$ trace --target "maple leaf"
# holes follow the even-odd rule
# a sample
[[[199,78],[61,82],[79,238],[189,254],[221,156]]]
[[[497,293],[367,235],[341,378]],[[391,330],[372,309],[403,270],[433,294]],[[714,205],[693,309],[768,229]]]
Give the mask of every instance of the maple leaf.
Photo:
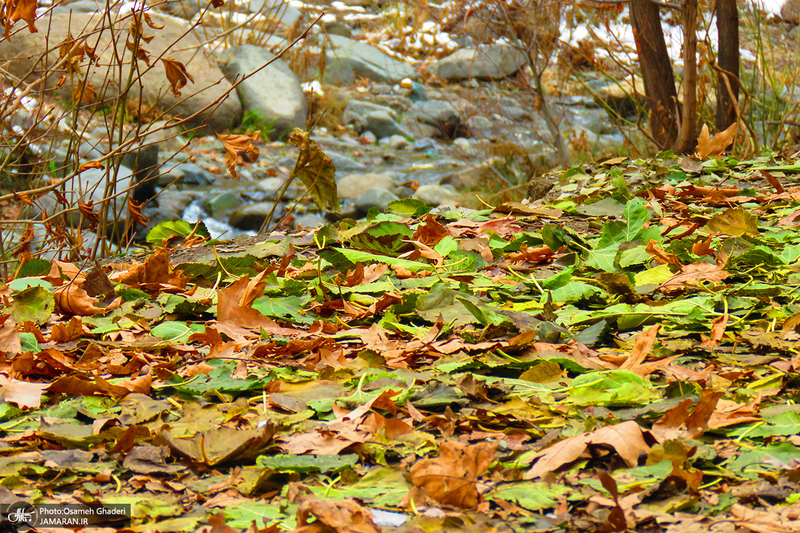
[[[34,23],[36,16],[37,0],[7,0],[5,8],[6,18],[4,35],[7,40],[10,36],[10,29],[15,21],[24,20],[27,24],[30,33],[39,33]]]
[[[186,86],[188,80],[194,83],[193,77],[188,73],[184,64],[171,58],[167,57],[168,58],[162,58],[161,61],[165,69],[166,76],[170,84],[174,96],[179,97],[181,94],[179,90]]]
[[[259,137],[261,131],[255,131],[252,136],[244,135],[227,135],[217,134],[218,139],[221,141],[226,151],[225,158],[225,163],[227,168],[233,179],[238,179],[236,168],[237,163],[253,163],[259,158],[259,149],[253,144]]]
[[[696,285],[702,282],[709,282],[715,284],[720,283],[730,275],[719,265],[714,263],[696,262],[682,267],[680,272],[671,277],[661,285],[660,289],[665,292],[671,292],[683,289],[689,286]]]
[[[710,157],[721,157],[727,148],[732,144],[735,139],[738,124],[734,123],[725,130],[711,137],[708,126],[704,124],[698,138],[696,152],[697,157],[701,159],[706,159]]]

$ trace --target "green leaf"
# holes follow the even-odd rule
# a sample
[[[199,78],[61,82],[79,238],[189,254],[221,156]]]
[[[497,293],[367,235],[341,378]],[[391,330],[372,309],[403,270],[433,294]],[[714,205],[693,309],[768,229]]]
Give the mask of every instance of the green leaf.
[[[406,198],[404,199],[396,200],[389,203],[387,207],[386,212],[408,218],[415,217],[420,217],[428,213],[432,208],[419,200],[411,198]]]
[[[320,256],[341,271],[345,271],[353,268],[357,262],[361,262],[365,264],[378,263],[383,263],[392,266],[401,267],[414,272],[425,270],[433,270],[432,265],[392,257],[374,254],[368,252],[343,248],[330,248],[319,252]]]
[[[615,264],[616,257],[619,250],[620,243],[616,243],[605,248],[592,249],[586,261],[587,266],[607,272],[612,273],[619,272],[619,268]]]
[[[211,237],[208,231],[202,222],[191,224],[181,220],[160,222],[147,234],[146,241],[149,243],[160,247],[164,241],[173,237],[187,237],[192,234],[207,238]]]
[[[253,303],[252,307],[263,314],[270,317],[282,319],[291,318],[294,322],[310,324],[315,320],[303,312],[304,306],[312,299],[308,296],[300,297],[296,296],[274,297],[263,296],[256,299]]]
[[[272,456],[258,456],[256,463],[258,467],[265,468],[280,472],[313,473],[319,472],[323,473],[336,472],[355,466],[359,458],[357,454],[335,455],[292,455],[280,454]]]
[[[205,329],[205,325],[201,324],[187,324],[186,322],[174,321],[167,321],[159,324],[152,328],[151,334],[173,343],[179,344],[188,342],[189,336],[194,333],[202,333]]]
[[[636,240],[645,223],[651,218],[642,198],[636,197],[628,201],[623,212],[623,216],[627,224],[624,239],[627,243]]]
[[[611,370],[580,375],[574,379],[569,388],[569,400],[573,403],[580,405],[596,405],[623,406],[641,404],[651,401],[659,396],[649,381],[629,370]]]
[[[23,290],[15,294],[13,303],[11,307],[11,316],[20,324],[24,322],[31,321],[38,325],[46,323],[50,318],[55,308],[55,301],[51,292],[41,286],[35,286]]]

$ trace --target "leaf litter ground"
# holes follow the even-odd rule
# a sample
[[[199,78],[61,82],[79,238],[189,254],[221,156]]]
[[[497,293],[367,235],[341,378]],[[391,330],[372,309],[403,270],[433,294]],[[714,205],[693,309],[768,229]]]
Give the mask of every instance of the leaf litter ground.
[[[401,200],[367,218],[239,246],[190,244],[158,249],[141,261],[88,265],[29,259],[4,286],[0,334],[0,502],[132,503],[133,519],[96,525],[94,531],[330,531],[366,533],[378,531],[800,531],[800,408],[797,404],[800,326],[800,190],[788,186],[800,165],[765,158],[741,163],[731,159],[612,160],[563,172],[560,196],[546,204],[508,203],[485,211],[432,210],[413,200]]]

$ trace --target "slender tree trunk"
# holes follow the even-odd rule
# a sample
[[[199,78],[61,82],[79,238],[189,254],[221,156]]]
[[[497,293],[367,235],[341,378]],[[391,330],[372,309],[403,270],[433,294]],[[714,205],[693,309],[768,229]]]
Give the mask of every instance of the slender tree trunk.
[[[718,130],[722,131],[726,129],[737,120],[736,104],[739,96],[739,65],[740,61],[739,42],[739,18],[736,0],[717,0],[717,24],[719,45],[718,65],[722,71],[718,73],[716,124]]]
[[[678,136],[678,116],[677,95],[672,65],[667,50],[660,22],[660,15],[658,6],[649,0],[631,0],[630,5],[631,18],[649,110],[649,120],[651,133],[660,149],[672,148]]]
[[[697,43],[696,29],[697,23],[697,0],[684,0],[683,11],[684,45],[683,105],[681,125],[678,138],[672,150],[680,154],[693,152],[696,145],[697,133]]]

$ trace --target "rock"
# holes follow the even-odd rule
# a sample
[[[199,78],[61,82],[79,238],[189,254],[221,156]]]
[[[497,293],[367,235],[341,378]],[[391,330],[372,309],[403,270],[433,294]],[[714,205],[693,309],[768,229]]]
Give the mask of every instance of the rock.
[[[244,202],[239,195],[231,192],[223,192],[205,200],[203,207],[206,212],[210,214],[213,218],[217,219],[221,218],[224,214],[229,212],[242,206]]]
[[[417,140],[410,144],[408,148],[411,151],[419,152],[424,151],[435,151],[437,147],[436,143],[433,139],[429,137],[425,137]]]
[[[442,205],[457,205],[460,201],[459,195],[453,190],[441,185],[423,185],[418,188],[412,198],[417,199],[428,205],[436,207]]]
[[[356,206],[359,211],[366,214],[371,208],[375,207],[382,211],[393,201],[399,200],[399,197],[385,188],[377,187],[371,187],[361,194],[356,201]]]
[[[241,120],[241,109],[238,97],[217,66],[199,52],[204,46],[189,29],[187,22],[168,16],[151,13],[151,21],[164,28],[154,30],[145,24],[144,34],[153,39],[143,45],[153,60],[164,55],[182,63],[193,78],[177,97],[171,90],[162,61],[155,61],[149,70],[140,60],[141,74],[125,96],[128,103],[142,102],[179,117],[192,117],[183,127],[190,128],[202,126],[210,131],[222,131],[238,124]],[[45,30],[38,33],[18,32],[12,38],[0,41],[0,61],[9,73],[30,82],[37,80],[45,74],[40,65],[57,63],[59,47],[52,44],[64,42],[70,34],[74,36],[89,35],[97,27],[107,28],[108,21],[104,14],[57,14],[37,20],[37,25]],[[131,62],[126,51],[121,74],[114,54],[124,51],[129,32],[130,16],[115,18],[113,31],[106,29],[89,39],[98,59],[90,65],[81,62],[81,69],[88,72],[88,80],[98,91],[95,101],[105,106],[112,105],[119,89],[116,83],[107,83],[112,79],[127,80]],[[63,102],[72,102],[73,82],[60,83],[62,71],[52,70],[37,90],[55,93]],[[110,42],[112,35],[118,40],[114,43]]]
[[[389,148],[398,149],[403,149],[409,146],[410,144],[409,142],[404,136],[395,134],[389,137],[382,138],[378,140],[379,145],[385,146]]]
[[[246,231],[259,231],[263,224],[270,218],[270,224],[275,224],[284,214],[284,209],[283,204],[271,202],[259,202],[254,204],[246,205],[235,211],[229,216],[228,223],[231,227]]]
[[[391,108],[386,106],[358,100],[350,100],[346,106],[342,116],[342,121],[346,124],[355,124],[357,120],[365,115],[375,111],[383,111],[390,115],[392,119],[397,119],[397,113]]]
[[[453,146],[457,148],[463,152],[469,152],[473,149],[473,145],[470,140],[462,137],[454,139]]]
[[[343,87],[349,87],[355,82],[356,76],[352,67],[340,60],[337,59],[332,61],[326,60],[325,68],[321,80],[319,76],[319,69],[316,67],[311,67],[308,72],[308,77],[312,79],[316,79],[325,85],[329,85]]]
[[[325,218],[319,215],[313,214],[309,214],[296,217],[294,223],[297,229],[312,229],[324,226],[327,222]]]
[[[406,198],[411,198],[416,191],[410,187],[406,186],[400,186],[395,188],[394,192],[400,199]]]
[[[331,35],[336,35],[341,36],[347,38],[351,38],[352,34],[351,28],[347,25],[343,23],[337,21],[333,21],[322,24],[325,32]]]
[[[489,119],[483,116],[478,115],[467,118],[467,127],[470,134],[474,137],[492,137],[495,131],[495,124]]]
[[[80,13],[94,13],[99,11],[97,3],[93,0],[81,0],[68,4],[61,4],[57,5],[52,9],[52,13],[61,15],[64,14],[68,15],[71,13],[75,14]]]
[[[800,23],[800,0],[786,0],[781,7],[780,14],[782,19],[796,24]]]
[[[163,0],[153,5],[159,10],[169,15],[187,20],[191,20],[201,10],[201,6],[198,0]]]
[[[350,172],[365,171],[368,167],[350,158],[334,152],[328,151],[326,153],[332,160],[337,172]]]
[[[636,77],[633,84],[627,77],[612,81],[602,81],[587,84],[593,91],[596,102],[602,107],[610,109],[622,117],[629,117],[636,116],[639,107],[644,104],[644,85],[641,78]]]
[[[419,122],[415,119],[409,116],[403,118],[401,124],[402,128],[414,137],[420,138],[433,138],[441,135],[441,132],[435,127]]]
[[[357,200],[366,190],[376,187],[390,191],[394,189],[395,184],[391,173],[355,173],[342,177],[337,183],[338,194],[341,199]]]
[[[167,173],[159,177],[159,185],[163,187],[168,186],[174,182],[181,185],[200,186],[206,186],[214,183],[217,179],[216,175],[192,163],[184,163],[178,165]]]
[[[428,67],[427,71],[437,77],[450,81],[455,81],[474,78],[485,79],[502,79],[511,75],[527,64],[527,55],[522,51],[512,46],[503,44],[498,44],[462,49],[447,57],[435,62]]]
[[[464,133],[465,129],[461,119],[461,115],[455,107],[447,101],[441,100],[428,100],[414,103],[409,111],[410,116],[419,122],[434,127],[438,134],[436,136],[444,138],[454,138]]]
[[[284,187],[286,182],[286,178],[269,177],[259,181],[256,185],[258,189],[266,194],[266,199],[273,201],[277,200],[277,195]],[[289,186],[283,194],[283,200],[293,200],[298,198],[302,193],[301,188],[296,179]]]
[[[295,25],[305,15],[301,11],[294,7],[288,2],[281,0],[249,0],[244,4],[250,12],[263,15],[278,25],[278,26],[284,33]]]
[[[326,50],[326,61],[330,64],[339,61],[352,68],[356,76],[370,79],[374,81],[394,83],[398,82],[404,78],[412,78],[416,76],[416,71],[413,66],[390,57],[372,46],[337,35],[329,35],[330,45]]]
[[[233,83],[238,79],[255,72],[236,87],[244,113],[255,113],[266,123],[271,123],[272,131],[268,133],[271,140],[283,140],[295,128],[306,128],[307,103],[298,78],[285,62],[266,50],[253,45],[243,45],[230,48],[221,54],[219,65],[229,82]],[[271,64],[256,73],[258,69],[273,59]]]

